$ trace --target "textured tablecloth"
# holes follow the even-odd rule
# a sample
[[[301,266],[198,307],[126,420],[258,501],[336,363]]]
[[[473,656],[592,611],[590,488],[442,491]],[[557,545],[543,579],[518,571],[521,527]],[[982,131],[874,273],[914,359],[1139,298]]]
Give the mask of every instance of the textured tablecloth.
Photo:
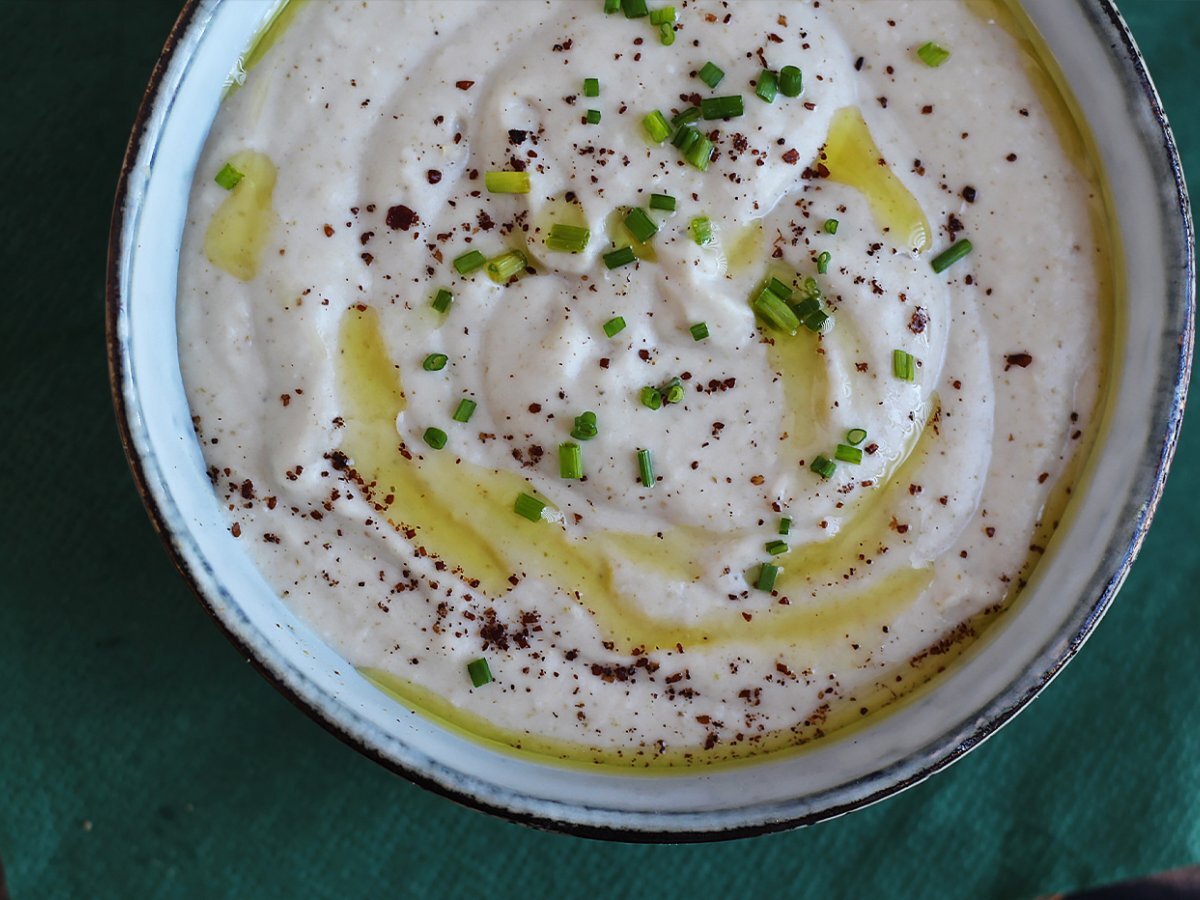
[[[103,348],[104,261],[111,201],[130,122],[178,4],[138,0],[66,2],[0,2],[4,114],[0,150],[4,219],[0,418],[4,448],[0,600],[0,852],[12,897],[433,896],[521,897],[636,896],[1023,896],[1075,888],[1200,860],[1200,416],[1191,416],[1155,526],[1121,596],[1081,655],[1037,702],[963,762],[897,798],[811,829],[721,845],[676,847],[605,844],[527,830],[464,809],[410,785],[344,746],[302,715],[242,661],[190,596],[154,537],[123,461],[109,400]],[[1152,66],[1189,168],[1200,171],[1200,1],[1124,0],[1123,7]]]

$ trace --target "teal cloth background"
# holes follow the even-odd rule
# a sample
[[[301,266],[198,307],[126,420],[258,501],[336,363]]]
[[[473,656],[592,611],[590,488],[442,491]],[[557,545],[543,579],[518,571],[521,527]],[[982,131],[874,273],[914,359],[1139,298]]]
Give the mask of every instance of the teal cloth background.
[[[1028,710],[964,761],[897,798],[814,828],[723,845],[668,847],[605,844],[533,831],[496,820],[425,793],[350,750],[303,716],[241,660],[185,589],[150,529],[122,457],[110,405],[103,349],[103,289],[110,206],[128,131],[150,69],[179,6],[172,1],[6,2],[0,2],[4,112],[0,143],[4,220],[0,419],[5,436],[0,592],[0,851],[13,897],[431,896],[552,897],[585,895],[748,896],[781,890],[790,896],[1021,896],[1080,887],[1200,860],[1200,503],[1200,415],[1192,412],[1155,526],[1120,598],[1078,659]],[[1125,0],[1121,4],[1153,69],[1189,168],[1200,173],[1200,1]]]

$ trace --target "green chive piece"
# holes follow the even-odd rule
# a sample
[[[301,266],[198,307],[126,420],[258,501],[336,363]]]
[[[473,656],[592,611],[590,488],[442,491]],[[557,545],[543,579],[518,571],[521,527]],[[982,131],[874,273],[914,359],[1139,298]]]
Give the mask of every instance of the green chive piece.
[[[773,540],[766,543],[765,548],[768,553],[773,556],[777,556],[787,552],[790,549],[787,543],[781,540]]]
[[[530,521],[536,522],[541,521],[546,504],[534,497],[525,493],[520,493],[516,499],[514,505],[514,512]]]
[[[431,353],[424,358],[422,366],[425,371],[440,371],[446,367],[448,360],[448,355],[440,353]]]
[[[935,68],[940,66],[949,59],[951,55],[949,51],[934,42],[927,42],[917,49],[916,54],[927,66]]]
[[[545,242],[547,249],[558,252],[579,253],[585,250],[590,238],[590,232],[588,228],[563,224],[554,224]]]
[[[594,109],[587,109],[584,119],[587,124],[599,124],[602,117],[601,111]]]
[[[578,444],[568,442],[559,445],[560,478],[579,481],[583,476],[583,470],[581,449]]]
[[[732,118],[742,116],[744,112],[743,98],[739,95],[724,96],[702,99],[700,105],[701,112],[704,119],[709,120]]]
[[[531,189],[531,179],[528,172],[510,171],[494,171],[485,173],[485,188],[492,193],[519,194],[529,193]]]
[[[450,308],[453,302],[453,294],[448,290],[439,288],[432,302],[432,306],[434,310],[440,313],[446,313]]]
[[[851,446],[856,447],[862,444],[867,439],[867,430],[860,428],[853,428],[848,431],[846,435],[846,442]]]
[[[681,379],[676,377],[661,389],[665,402],[669,404],[676,404],[682,402],[685,396],[685,391]]]
[[[627,19],[631,19],[643,17],[647,16],[649,12],[646,0],[622,0],[622,8]]]
[[[818,274],[826,274],[831,260],[831,254],[827,251],[823,251],[818,255],[817,262],[817,268]]]
[[[649,137],[656,143],[661,143],[669,137],[671,132],[670,126],[661,111],[655,110],[644,117],[642,124]]]
[[[595,412],[587,411],[574,418],[574,427],[570,433],[573,438],[585,441],[593,439],[598,433],[597,418]]]
[[[603,330],[606,336],[611,338],[623,331],[626,327],[626,323],[622,316],[617,316],[604,323]]]
[[[633,208],[628,212],[623,221],[626,228],[638,243],[646,243],[657,233],[658,227],[641,208]]]
[[[686,160],[693,166],[701,171],[706,171],[711,163],[714,146],[712,142],[708,137],[702,135],[682,153]]]
[[[822,292],[816,281],[812,276],[807,276],[803,283],[803,293],[805,297],[820,300],[822,296]]]
[[[445,432],[440,429],[434,427],[430,427],[425,430],[423,437],[426,443],[432,448],[436,450],[442,450],[447,442],[447,436]]]
[[[656,388],[652,386],[646,386],[641,389],[640,398],[642,405],[652,410],[657,410],[661,408],[663,403],[663,398],[661,392]]]
[[[755,92],[758,97],[769,104],[774,102],[778,93],[778,79],[774,72],[764,69],[760,73],[757,80],[757,84]]]
[[[622,5],[621,0],[605,0],[604,7],[604,13],[609,14],[614,13],[620,10]]]
[[[648,488],[653,487],[655,483],[655,478],[650,449],[639,449],[637,453],[641,483]]]
[[[622,267],[635,262],[636,258],[632,247],[623,247],[608,253],[603,256],[604,263],[610,270]]]
[[[782,517],[779,522],[778,534],[785,536],[789,534],[792,521],[790,517]]]
[[[940,273],[972,252],[973,246],[969,240],[963,239],[953,244],[931,261],[931,266],[936,273]]]
[[[803,86],[802,72],[798,67],[789,65],[782,68],[779,73],[778,83],[780,92],[786,97],[793,98],[802,94]]]
[[[759,316],[771,326],[777,329],[794,335],[800,326],[800,320],[784,300],[779,297],[768,288],[764,288],[758,296],[752,303],[752,307]]]
[[[838,219],[832,218],[826,220],[823,227],[826,233],[832,235],[836,235],[840,224]]]
[[[674,23],[677,17],[675,6],[666,6],[650,12],[650,22],[654,25],[659,25],[667,23]]]
[[[586,97],[598,97],[600,94],[600,84],[598,78],[585,78],[583,84],[583,92]]]
[[[897,349],[893,351],[893,372],[896,377],[901,380],[910,382],[915,381],[915,360],[913,355],[901,349]]]
[[[467,664],[467,670],[472,682],[473,686],[477,688],[492,682],[494,679],[487,660],[481,657]]]
[[[231,190],[243,179],[244,174],[229,163],[226,163],[215,176],[214,180],[218,185],[226,190]]]
[[[704,246],[712,242],[713,238],[713,229],[711,221],[706,217],[698,217],[691,220],[690,227],[692,237],[696,244],[700,246]]]
[[[701,110],[697,107],[689,107],[674,117],[671,121],[671,125],[677,128],[691,123],[701,118]]]
[[[676,132],[672,140],[672,144],[682,152],[685,152],[695,141],[699,139],[699,132],[694,128],[690,126],[681,126]]]
[[[792,286],[786,284],[773,276],[766,286],[770,291],[781,299],[786,301],[791,299],[793,292]]]
[[[710,88],[715,89],[724,77],[725,75],[724,71],[709,60],[698,72],[696,76]]]
[[[523,252],[518,250],[513,250],[500,255],[487,262],[486,272],[489,278],[496,284],[505,284],[515,275],[524,271],[528,264],[528,260]]]
[[[860,464],[862,460],[863,451],[856,447],[845,444],[838,444],[834,455],[836,460],[853,464]]]
[[[477,407],[476,402],[468,398],[462,398],[459,402],[452,416],[454,421],[467,424],[473,415]]]
[[[665,22],[658,26],[660,38],[660,43],[664,46],[671,46],[675,41],[675,30],[673,24]]]
[[[672,196],[663,194],[652,194],[650,198],[649,207],[652,209],[672,212],[676,210],[677,204],[676,198]]]
[[[806,328],[815,333],[823,333],[827,331],[827,325],[831,320],[830,315],[822,310],[818,309],[804,317],[802,321]]]
[[[818,299],[807,297],[796,304],[792,305],[793,311],[802,322],[814,313],[820,311],[820,303]]]
[[[822,455],[818,455],[813,461],[810,466],[811,470],[825,479],[829,479],[836,472],[836,463]]]
[[[767,563],[763,563],[760,568],[758,577],[755,586],[758,590],[770,593],[774,590],[775,584],[782,567]]]
[[[708,327],[705,322],[700,322],[691,326],[689,330],[694,340],[698,342],[707,339],[710,335]]]
[[[479,250],[472,250],[452,260],[453,265],[460,275],[467,275],[477,270],[485,265],[487,261],[485,256]]]

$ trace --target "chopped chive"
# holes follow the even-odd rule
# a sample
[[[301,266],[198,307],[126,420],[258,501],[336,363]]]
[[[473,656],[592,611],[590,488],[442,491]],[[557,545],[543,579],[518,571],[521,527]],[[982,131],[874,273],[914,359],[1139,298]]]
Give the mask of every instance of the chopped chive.
[[[691,123],[701,118],[701,110],[697,107],[689,107],[674,117],[671,121],[671,125],[677,128]]]
[[[724,77],[724,71],[709,60],[698,72],[696,76],[710,88],[715,89]]]
[[[789,65],[782,68],[779,73],[778,83],[780,92],[786,97],[793,98],[802,94],[803,86],[802,72],[798,67]]]
[[[773,556],[777,556],[787,552],[790,549],[787,543],[781,540],[773,540],[766,543],[765,548],[767,552]]]
[[[579,226],[573,226],[559,223],[553,225],[545,242],[548,249],[559,252],[576,253],[582,252],[586,247],[590,238],[590,232],[588,228]]]
[[[782,517],[779,522],[778,533],[785,536],[789,534],[792,520],[788,517]]]
[[[658,227],[641,208],[633,208],[628,212],[623,221],[626,228],[638,243],[644,243],[650,240],[658,232]]]
[[[710,165],[714,148],[712,141],[706,136],[700,135],[697,140],[691,143],[687,149],[683,151],[684,158],[693,166],[701,171],[706,171]]]
[[[802,322],[814,313],[820,311],[820,303],[816,298],[807,297],[796,304],[792,305],[793,310],[797,316]]]
[[[620,11],[622,5],[621,0],[605,0],[604,7],[604,13],[609,14]]]
[[[690,126],[682,126],[676,132],[672,140],[672,144],[682,152],[686,152],[700,137],[698,130]]]
[[[811,276],[807,276],[803,283],[803,292],[806,297],[820,300],[822,296],[822,292],[815,279]]]
[[[461,255],[453,260],[453,265],[460,275],[467,275],[477,270],[486,264],[486,258],[479,250],[473,250]]]
[[[860,445],[867,439],[867,430],[860,428],[853,428],[848,431],[846,435],[846,442],[854,448]]]
[[[743,98],[739,95],[724,96],[702,99],[700,105],[701,112],[704,119],[709,120],[732,118],[741,116],[744,112]]]
[[[786,284],[773,276],[767,285],[767,289],[783,300],[790,300],[794,291],[791,286]]]
[[[244,174],[229,163],[226,163],[215,176],[214,180],[218,185],[226,190],[231,190],[243,179]]]
[[[426,443],[432,448],[436,450],[442,450],[447,442],[447,436],[445,432],[440,429],[434,427],[430,427],[425,430],[423,437]]]
[[[477,688],[492,682],[494,679],[488,663],[486,659],[481,657],[467,664],[467,670],[473,686]]]
[[[941,66],[950,56],[950,52],[934,42],[927,42],[917,49],[916,54],[927,66],[935,68]]]
[[[676,210],[677,204],[676,198],[672,196],[663,194],[652,194],[650,198],[649,205],[651,209],[668,211],[672,212]]]
[[[531,179],[528,172],[510,171],[493,171],[485,173],[485,188],[492,193],[520,194],[529,193],[531,189]]]
[[[564,479],[577,480],[583,478],[583,470],[581,449],[578,444],[568,442],[560,445],[559,449],[560,477]]]
[[[584,441],[593,439],[598,433],[597,418],[595,412],[587,411],[574,418],[574,425],[570,434],[575,439]]]
[[[464,423],[468,423],[475,411],[477,406],[476,402],[468,398],[462,398],[459,402],[452,416],[453,420],[457,422]]]
[[[659,25],[667,23],[674,23],[677,19],[675,6],[666,6],[650,12],[650,21],[652,25]]]
[[[813,461],[810,466],[811,470],[825,479],[829,479],[836,472],[836,463],[822,455],[818,455]]]
[[[713,241],[713,231],[712,224],[709,218],[705,217],[697,217],[692,220],[690,224],[690,229],[693,239],[697,245],[704,246]]]
[[[827,251],[823,251],[818,255],[817,262],[817,268],[818,274],[826,274],[831,260],[831,254]]]
[[[839,226],[839,219],[831,218],[826,220],[823,227],[826,233],[833,235],[837,234]]]
[[[834,455],[836,460],[853,464],[860,464],[862,460],[863,451],[856,447],[845,444],[838,444]]]
[[[771,326],[794,335],[800,326],[800,320],[784,300],[780,298],[768,288],[764,288],[753,302],[752,307],[759,316]]]
[[[671,46],[675,41],[675,30],[673,24],[665,22],[659,25],[660,43],[664,46]]]
[[[642,405],[652,410],[657,410],[661,408],[663,404],[663,398],[661,392],[656,388],[652,386],[646,386],[641,389],[640,398]]]
[[[694,341],[701,341],[707,339],[710,335],[708,327],[705,322],[700,322],[693,325],[689,329]]]
[[[781,567],[768,563],[763,563],[760,568],[758,577],[755,586],[758,590],[770,593],[774,590],[775,584]]]
[[[971,253],[973,246],[969,240],[963,239],[953,244],[931,261],[931,266],[936,273],[942,272]]]
[[[600,84],[598,78],[585,78],[583,84],[583,92],[586,97],[598,97],[600,94]]]
[[[630,19],[638,18],[647,16],[649,12],[646,0],[622,0],[622,8],[626,17]]]
[[[425,371],[440,371],[446,367],[448,360],[448,355],[440,353],[431,353],[424,358],[422,366]]]
[[[755,92],[758,97],[768,103],[773,103],[778,93],[778,79],[774,72],[764,69],[760,73],[757,80],[757,84]]]
[[[651,139],[657,143],[661,143],[669,137],[671,132],[668,122],[660,111],[655,110],[644,117],[642,123],[645,130]]]
[[[655,478],[650,449],[639,449],[637,453],[641,483],[647,488],[655,486]]]
[[[635,262],[636,257],[631,247],[623,247],[603,255],[603,259],[608,269],[612,270],[629,264]]]
[[[665,402],[669,404],[676,404],[682,402],[685,396],[685,391],[681,379],[677,377],[673,379],[661,389]]]
[[[610,338],[614,337],[626,328],[626,323],[622,316],[617,316],[604,323],[603,328],[605,335]]]
[[[594,109],[587,109],[584,119],[587,124],[599,124],[602,117],[601,111]]]
[[[831,319],[830,315],[822,310],[819,309],[805,316],[802,321],[806,328],[815,333],[822,333],[826,331],[827,324]]]
[[[530,521],[537,522],[541,520],[546,504],[529,494],[522,493],[517,496],[514,505],[514,512]]]
[[[440,313],[447,313],[453,302],[453,296],[451,292],[445,289],[439,289],[436,294],[431,304],[434,310]]]
[[[901,380],[910,382],[915,381],[915,360],[913,355],[901,349],[897,349],[893,351],[893,372],[895,376]]]
[[[500,255],[487,262],[486,272],[489,278],[497,284],[506,284],[511,278],[524,270],[528,263],[526,256],[522,251],[514,250]]]

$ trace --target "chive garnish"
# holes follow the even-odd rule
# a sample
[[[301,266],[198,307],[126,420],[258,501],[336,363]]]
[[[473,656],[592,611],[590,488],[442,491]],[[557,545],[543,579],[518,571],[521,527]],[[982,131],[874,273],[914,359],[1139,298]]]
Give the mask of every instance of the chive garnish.
[[[598,97],[600,94],[600,86],[598,78],[585,78],[583,84],[584,97]]]
[[[548,249],[556,252],[579,253],[585,249],[590,238],[590,230],[585,227],[562,224],[554,224],[545,242]]]
[[[440,371],[446,367],[448,360],[448,355],[440,353],[431,353],[425,357],[422,364],[424,371]]]
[[[657,143],[661,143],[670,136],[671,130],[667,121],[660,111],[656,110],[643,117],[643,126],[650,138]]]
[[[781,517],[779,524],[778,533],[785,536],[789,534],[792,520],[788,517]]]
[[[215,176],[214,180],[218,185],[226,190],[231,190],[243,179],[244,174],[229,163],[226,163]]]
[[[848,431],[846,435],[846,442],[851,446],[856,447],[862,444],[867,439],[867,430],[860,428],[853,428]]]
[[[893,372],[896,377],[901,380],[910,382],[915,381],[915,360],[913,355],[901,349],[895,349],[893,352]]]
[[[616,316],[604,323],[603,330],[606,336],[610,338],[614,337],[626,328],[626,323],[622,316]]]
[[[826,233],[833,235],[837,234],[839,226],[839,219],[831,218],[826,220],[823,227]]]
[[[831,320],[830,315],[822,310],[818,309],[804,317],[802,321],[806,328],[815,333],[820,333],[825,332],[827,323]]]
[[[583,478],[583,473],[581,449],[578,444],[568,442],[560,445],[559,449],[560,477],[564,479],[577,480]]]
[[[963,239],[953,244],[931,261],[931,266],[936,273],[942,272],[971,253],[973,246],[969,240]]]
[[[794,291],[791,286],[786,284],[773,276],[767,284],[768,289],[782,300],[790,300]]]
[[[675,30],[673,24],[665,22],[658,26],[660,38],[660,43],[664,46],[671,46],[675,41]]]
[[[793,98],[798,96],[802,93],[803,85],[802,72],[798,67],[789,65],[782,68],[779,73],[778,84],[780,92],[786,97]]]
[[[655,486],[655,478],[650,449],[639,449],[637,453],[641,483],[647,488]]]
[[[660,409],[663,403],[663,398],[661,392],[656,388],[652,386],[646,386],[641,389],[640,394],[640,400],[642,405],[652,410],[656,410]]]
[[[450,291],[443,289],[439,289],[436,293],[431,305],[436,312],[443,313],[447,313],[453,302],[453,296]]]
[[[620,11],[622,5],[621,0],[605,0],[604,5],[604,13],[609,14]]]
[[[497,284],[506,284],[511,278],[524,270],[528,263],[526,256],[522,251],[514,250],[500,255],[487,262],[486,272],[489,278]]]
[[[671,121],[671,125],[677,128],[691,123],[701,118],[701,110],[697,107],[689,107],[674,117]]]
[[[661,389],[664,401],[669,404],[676,404],[682,402],[685,396],[685,391],[681,379],[677,377],[673,379]]]
[[[758,77],[755,92],[758,97],[768,103],[773,103],[778,93],[778,79],[774,72],[763,68]]]
[[[822,455],[818,455],[809,466],[811,470],[825,479],[829,479],[836,472],[836,463]]]
[[[818,274],[826,274],[831,260],[831,254],[827,251],[823,251],[818,255],[817,262],[817,268]]]
[[[627,19],[631,19],[643,17],[647,16],[649,12],[646,0],[622,0],[622,8]]]
[[[771,291],[769,287],[763,289],[758,296],[752,303],[752,307],[759,316],[770,325],[775,328],[794,335],[801,324],[799,319],[786,302]]]
[[[862,460],[863,451],[856,447],[845,444],[838,444],[835,453],[836,460],[853,464],[860,464]]]
[[[677,204],[676,198],[672,196],[663,194],[652,194],[648,205],[652,209],[672,212],[676,210]]]
[[[700,105],[701,113],[704,119],[709,120],[732,118],[741,116],[744,112],[743,98],[739,95],[724,96],[702,99]]]
[[[481,657],[467,664],[467,670],[472,682],[473,686],[477,688],[492,682],[494,680],[488,663],[486,659]]]
[[[927,66],[935,68],[941,66],[950,56],[950,52],[934,42],[927,42],[917,49],[916,54]]]
[[[477,270],[486,264],[486,258],[479,250],[473,250],[461,255],[453,260],[453,265],[460,275],[467,275]]]
[[[537,522],[541,520],[546,504],[529,494],[521,493],[516,499],[514,505],[514,512],[530,521]]]
[[[701,341],[707,339],[710,335],[708,327],[705,322],[700,322],[691,326],[689,330],[692,336],[694,341]]]
[[[520,194],[529,193],[531,189],[531,179],[528,172],[510,171],[494,171],[485,173],[485,188],[492,193]]]
[[[684,158],[693,166],[701,171],[706,171],[710,165],[714,148],[712,141],[707,136],[699,135],[697,140],[693,141],[683,152]]]
[[[673,6],[666,6],[650,12],[650,21],[652,25],[660,25],[675,22],[677,17],[675,7]]]
[[[623,221],[626,228],[638,243],[644,243],[650,240],[658,232],[658,227],[641,208],[633,208],[626,215]]]
[[[768,553],[773,556],[777,556],[787,552],[789,548],[788,544],[781,540],[773,540],[766,543],[765,548]]]
[[[698,246],[704,246],[713,241],[713,231],[712,224],[709,218],[705,217],[697,217],[692,220],[690,224],[690,229],[693,239]]]
[[[763,563],[760,568],[759,574],[755,586],[757,589],[769,593],[773,591],[781,567],[767,563]]]
[[[462,398],[459,402],[452,416],[453,420],[457,422],[464,423],[468,423],[475,411],[477,406],[476,402],[468,398]]]
[[[608,269],[612,270],[629,264],[635,262],[636,257],[631,247],[623,247],[605,254],[603,259]]]
[[[574,425],[570,434],[574,439],[586,441],[590,440],[597,436],[598,432],[597,418],[595,412],[587,411],[574,418]]]
[[[601,111],[594,109],[587,109],[585,116],[585,122],[588,124],[599,124],[602,117]]]
[[[447,442],[447,436],[445,432],[440,429],[434,427],[430,427],[425,430],[423,437],[428,446],[436,450],[442,450]]]
[[[725,74],[723,70],[710,61],[705,63],[696,76],[710,88],[715,89],[723,78]]]

